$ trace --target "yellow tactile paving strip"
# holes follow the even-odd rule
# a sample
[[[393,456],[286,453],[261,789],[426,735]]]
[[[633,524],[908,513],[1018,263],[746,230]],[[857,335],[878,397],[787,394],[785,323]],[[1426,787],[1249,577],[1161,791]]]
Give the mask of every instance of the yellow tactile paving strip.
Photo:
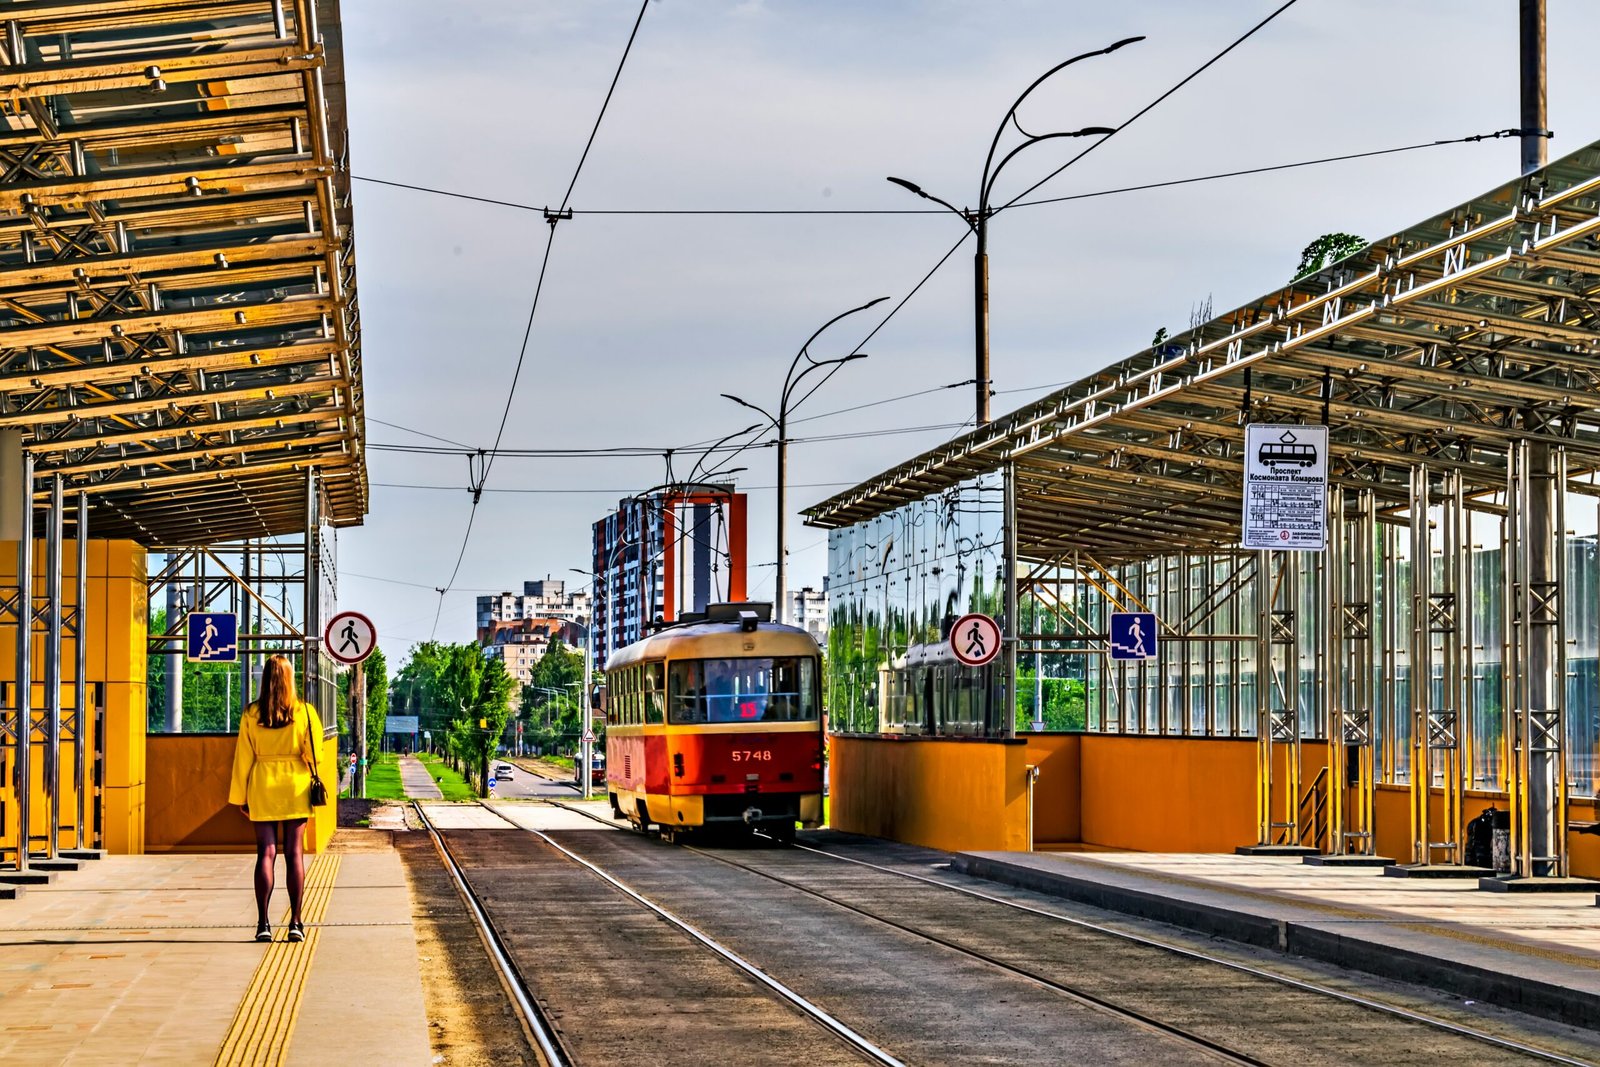
[[[328,908],[341,859],[339,854],[323,853],[314,858],[307,869],[303,917],[307,927],[306,940],[302,944],[285,941],[286,928],[279,929],[252,978],[215,1061],[218,1067],[282,1065],[286,1059],[311,965],[321,934],[320,924]]]

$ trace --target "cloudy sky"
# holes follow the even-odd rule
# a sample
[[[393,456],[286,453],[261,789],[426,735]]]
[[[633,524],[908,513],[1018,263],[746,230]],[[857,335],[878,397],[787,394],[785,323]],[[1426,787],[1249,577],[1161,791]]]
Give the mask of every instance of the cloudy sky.
[[[987,145],[1011,101],[1038,75],[1066,57],[1139,34],[1147,41],[1072,67],[1032,95],[1020,116],[1029,131],[1119,125],[1274,9],[1282,0],[1065,0],[659,0],[652,2],[570,203],[580,216],[560,224],[503,444],[515,448],[642,446],[681,453],[752,421],[719,392],[774,406],[784,370],[806,336],[834,314],[881,295],[894,300],[835,327],[812,350],[821,357],[848,353],[960,237],[965,225],[949,214],[709,216],[580,214],[586,209],[903,209],[927,206],[883,178],[900,175],[961,206],[973,202]],[[1182,328],[1198,301],[1232,308],[1283,283],[1309,240],[1335,229],[1377,239],[1515,176],[1516,142],[1502,139],[1181,187],[1010,210],[991,223],[991,325],[996,415],[1147,345],[1156,327]],[[1056,196],[1460,137],[1518,125],[1516,0],[1302,0],[1195,81],[1037,192]],[[638,0],[343,0],[354,173],[540,207],[561,203],[638,11]],[[481,448],[492,444],[516,363],[548,231],[540,213],[358,182],[356,220],[370,440],[428,445],[415,431]],[[972,412],[972,378],[971,255],[961,249],[796,417],[789,475],[794,512],[949,437]],[[661,458],[503,459],[493,467],[463,563],[438,615],[439,640],[470,637],[474,596],[549,574],[583,584],[591,525],[623,496],[664,480]],[[364,527],[342,534],[340,606],[370,612],[392,659],[430,635],[469,517],[465,459],[372,451],[373,508]],[[1600,4],[1549,0],[1552,158],[1600,138],[1600,71],[1584,50],[1600,33]],[[772,595],[774,452],[745,452],[737,479],[751,495],[752,595]],[[1008,200],[1062,163],[1083,141],[1034,146],[1007,169],[996,197]],[[790,585],[821,583],[826,535],[791,522]]]

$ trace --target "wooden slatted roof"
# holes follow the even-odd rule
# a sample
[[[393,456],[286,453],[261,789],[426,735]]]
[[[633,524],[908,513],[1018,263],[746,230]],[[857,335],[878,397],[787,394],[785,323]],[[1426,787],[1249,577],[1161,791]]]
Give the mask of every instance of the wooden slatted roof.
[[[0,46],[0,429],[19,429],[42,478],[60,474],[68,491],[90,493],[94,533],[157,543],[206,543],[304,530],[307,469],[322,475],[325,515],[336,525],[359,524],[367,509],[360,346],[337,0],[40,0],[7,4]]]

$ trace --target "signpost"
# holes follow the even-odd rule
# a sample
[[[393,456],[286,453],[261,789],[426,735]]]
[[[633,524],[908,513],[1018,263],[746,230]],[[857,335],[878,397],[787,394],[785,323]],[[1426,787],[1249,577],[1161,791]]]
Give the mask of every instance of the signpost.
[[[192,612],[187,615],[186,658],[192,662],[238,662],[238,644],[237,615],[230,613],[214,613]]]
[[[979,613],[969,613],[958,618],[951,630],[948,641],[952,654],[962,664],[969,667],[981,667],[991,662],[998,656],[1002,644],[1000,627],[992,617]]]
[[[357,771],[352,780],[352,795],[364,799],[368,757],[366,731],[366,699],[363,662],[377,647],[376,627],[366,615],[353,611],[344,611],[332,616],[322,635],[322,648],[333,659],[353,668],[349,691],[350,725],[355,736]]]
[[[1315,425],[1252,424],[1246,426],[1241,544],[1244,548],[1273,551],[1324,551],[1327,544],[1327,483],[1328,427]]]
[[[1143,661],[1156,658],[1158,646],[1156,617],[1154,613],[1142,612],[1111,612],[1110,617],[1109,644],[1110,658],[1114,661]]]

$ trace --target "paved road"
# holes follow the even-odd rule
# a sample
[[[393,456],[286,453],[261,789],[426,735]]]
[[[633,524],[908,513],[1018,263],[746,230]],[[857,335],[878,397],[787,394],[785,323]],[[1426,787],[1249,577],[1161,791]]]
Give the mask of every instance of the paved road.
[[[518,767],[513,767],[513,777],[509,780],[503,780],[495,782],[495,795],[502,798],[518,798],[559,797],[571,800],[578,792],[572,781],[560,782],[554,781],[534,775]]]
[[[429,799],[443,799],[443,794],[425,766],[414,757],[400,757],[399,767],[403,791],[408,798]]]

